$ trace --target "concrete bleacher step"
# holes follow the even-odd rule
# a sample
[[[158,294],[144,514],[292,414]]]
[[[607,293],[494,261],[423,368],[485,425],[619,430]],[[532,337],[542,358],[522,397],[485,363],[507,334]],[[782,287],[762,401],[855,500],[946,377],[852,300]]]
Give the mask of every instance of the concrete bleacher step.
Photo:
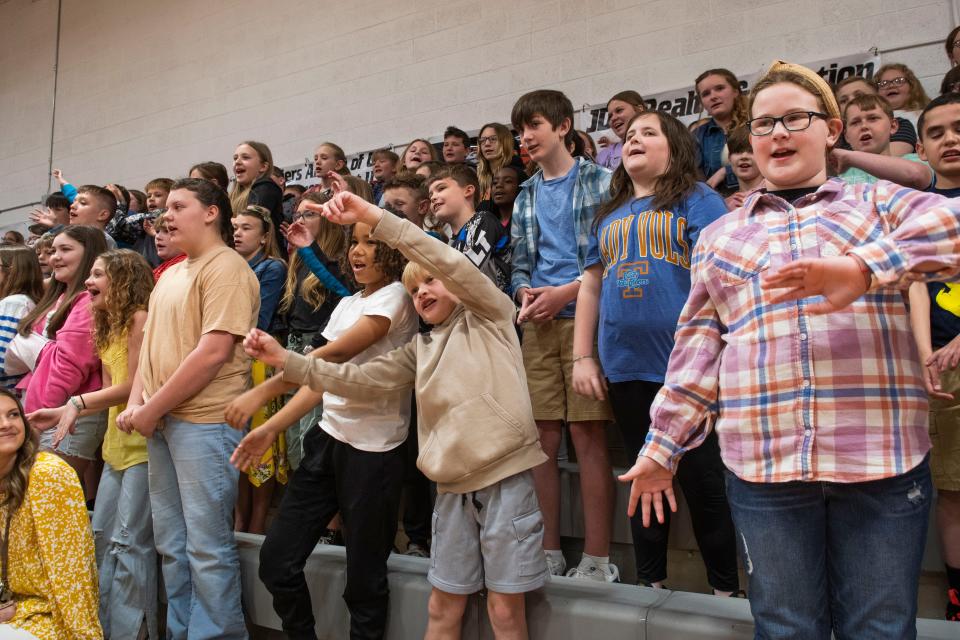
[[[648,640],[728,640],[753,638],[753,626],[747,600],[720,598],[702,594],[656,590],[628,585],[591,583],[565,578],[553,578],[545,588],[527,596],[529,630],[531,639],[574,640],[605,638]],[[387,640],[406,640],[423,637],[427,622],[427,603],[431,587],[425,578],[430,560],[393,554],[388,562],[391,593]],[[345,551],[343,547],[320,545],[312,553],[305,570],[317,621],[317,633],[320,638],[335,640],[348,637],[348,613],[341,596],[345,582]],[[255,625],[254,638],[279,638],[280,621],[273,611],[269,594],[257,577],[262,536],[238,533],[244,605],[251,623]],[[492,640],[493,634],[487,618],[484,597],[476,594],[470,597],[463,627],[463,640]],[[959,626],[955,623],[932,620],[918,620],[918,638],[925,640],[957,640]]]

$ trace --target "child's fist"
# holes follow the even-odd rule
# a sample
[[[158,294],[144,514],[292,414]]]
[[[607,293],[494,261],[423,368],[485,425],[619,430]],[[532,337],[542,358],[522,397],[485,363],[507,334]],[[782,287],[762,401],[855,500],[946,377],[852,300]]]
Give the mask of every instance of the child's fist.
[[[286,359],[287,351],[270,335],[258,329],[253,328],[244,340],[243,345],[245,352],[250,356],[257,359],[274,368],[282,368]]]

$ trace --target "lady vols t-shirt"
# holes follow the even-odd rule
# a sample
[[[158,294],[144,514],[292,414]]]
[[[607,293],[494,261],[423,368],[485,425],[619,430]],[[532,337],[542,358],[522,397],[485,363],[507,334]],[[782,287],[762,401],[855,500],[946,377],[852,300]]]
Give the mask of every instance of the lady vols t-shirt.
[[[334,438],[360,450],[374,452],[389,451],[405,441],[409,424],[410,404],[410,390],[398,392],[378,392],[363,398],[344,398],[328,392],[323,393],[323,411],[319,426]],[[393,282],[364,297],[361,292],[342,299],[332,314],[322,335],[330,341],[335,340],[348,331],[362,316],[383,316],[392,322],[386,335],[349,361],[353,363],[361,364],[404,345],[415,336],[419,325],[412,301],[400,282]]]
[[[678,205],[663,209],[651,209],[652,197],[633,199],[606,217],[590,241],[597,244],[603,269],[599,311],[598,343],[600,360],[606,377],[612,382],[639,380],[662,383],[673,346],[678,319],[690,291],[690,263],[694,246],[701,230],[726,213],[725,201],[704,183],[698,183],[692,193]]]

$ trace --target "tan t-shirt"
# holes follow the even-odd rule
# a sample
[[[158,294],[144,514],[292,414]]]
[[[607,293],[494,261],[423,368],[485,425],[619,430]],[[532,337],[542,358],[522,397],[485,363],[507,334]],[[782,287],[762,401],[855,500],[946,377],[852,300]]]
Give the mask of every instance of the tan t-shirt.
[[[241,338],[256,325],[260,302],[258,281],[246,261],[232,249],[224,246],[196,259],[188,259],[169,268],[158,282],[152,293],[139,362],[139,372],[143,385],[145,398],[152,396],[173,374],[183,361],[196,347],[202,335],[214,331],[224,331]],[[196,423],[223,423],[225,406],[249,387],[250,363],[238,339],[231,359],[225,363],[209,385],[169,413],[175,418]]]

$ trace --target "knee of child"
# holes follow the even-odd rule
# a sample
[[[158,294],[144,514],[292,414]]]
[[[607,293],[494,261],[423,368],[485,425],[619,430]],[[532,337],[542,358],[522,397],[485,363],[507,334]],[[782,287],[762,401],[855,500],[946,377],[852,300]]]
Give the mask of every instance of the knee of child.
[[[429,599],[428,606],[428,614],[430,619],[436,623],[452,624],[462,619],[466,606],[467,596],[448,593],[434,588]]]
[[[525,603],[524,594],[506,594],[494,592],[488,592],[487,607],[489,619],[494,628],[508,628],[513,629],[520,628],[525,616]]]

